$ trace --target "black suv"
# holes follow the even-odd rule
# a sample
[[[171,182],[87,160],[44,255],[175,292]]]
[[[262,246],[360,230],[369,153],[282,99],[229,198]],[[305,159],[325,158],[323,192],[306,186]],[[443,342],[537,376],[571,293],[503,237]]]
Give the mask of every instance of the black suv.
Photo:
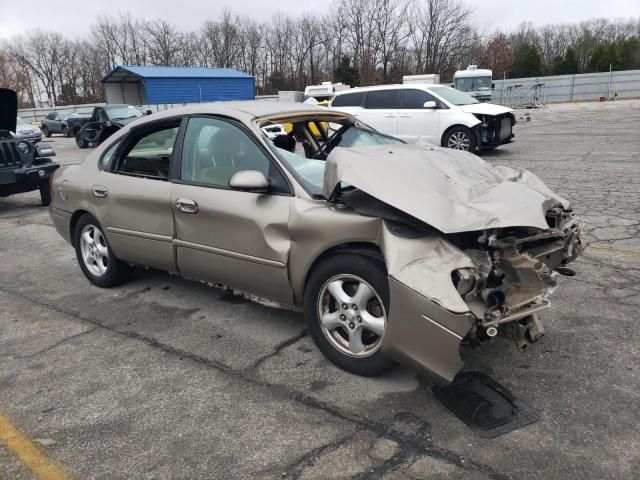
[[[16,139],[13,133],[16,129],[17,111],[17,98],[15,90],[0,88],[0,197],[31,191],[39,189],[43,206],[49,205],[51,199],[49,179],[60,165],[49,158],[55,154],[51,146],[45,142],[35,144],[29,141]]]

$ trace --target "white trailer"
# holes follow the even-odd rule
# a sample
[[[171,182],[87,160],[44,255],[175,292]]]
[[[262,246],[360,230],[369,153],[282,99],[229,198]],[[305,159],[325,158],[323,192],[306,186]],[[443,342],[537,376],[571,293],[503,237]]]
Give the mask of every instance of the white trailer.
[[[493,87],[492,78],[492,70],[486,69],[478,69],[476,65],[469,65],[466,70],[455,71],[453,87],[459,90],[467,93],[482,102],[491,102],[492,91]]]
[[[440,84],[440,78],[439,74],[423,74],[421,75],[409,75],[403,76],[402,83],[405,84]]]

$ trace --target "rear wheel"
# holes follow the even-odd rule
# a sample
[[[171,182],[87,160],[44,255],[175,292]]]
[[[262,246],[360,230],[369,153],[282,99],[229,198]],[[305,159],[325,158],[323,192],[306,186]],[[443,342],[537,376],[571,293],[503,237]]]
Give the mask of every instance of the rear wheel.
[[[84,214],[78,219],[74,231],[74,241],[77,259],[84,274],[94,285],[104,288],[112,287],[120,284],[127,280],[131,272],[131,267],[115,257],[108,244],[102,228],[94,217],[89,214]]]
[[[46,137],[51,137],[51,133],[48,128],[49,127],[43,126],[42,127],[42,132],[45,136]]]
[[[386,330],[389,295],[387,275],[383,263],[372,258],[354,254],[340,254],[328,258],[316,267],[310,275],[305,292],[304,304],[305,316],[310,334],[318,347],[329,360],[339,367],[349,372],[364,376],[376,376],[393,367],[394,362],[384,357],[380,350]]]
[[[476,141],[475,136],[469,128],[462,126],[456,126],[446,133],[443,139],[442,145],[448,148],[473,152],[476,152]]]
[[[69,137],[68,131],[68,127],[65,125],[63,125],[61,131],[62,135],[65,137]]]

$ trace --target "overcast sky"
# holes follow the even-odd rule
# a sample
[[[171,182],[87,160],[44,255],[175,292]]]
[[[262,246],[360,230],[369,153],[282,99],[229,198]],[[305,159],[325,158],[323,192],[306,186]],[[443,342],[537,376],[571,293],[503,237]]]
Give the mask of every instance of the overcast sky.
[[[329,1],[308,2],[297,0],[243,0],[223,1],[217,0],[206,2],[202,0],[112,0],[103,1],[55,2],[49,0],[0,0],[0,37],[7,37],[36,28],[49,29],[64,32],[72,38],[89,33],[90,26],[98,15],[130,11],[133,16],[149,19],[161,18],[169,21],[184,29],[197,29],[205,19],[218,17],[219,9],[228,4],[234,12],[250,16],[259,21],[269,19],[277,10],[294,15],[307,11],[319,12]],[[514,29],[525,20],[537,24],[575,22],[595,17],[617,18],[640,17],[640,0],[464,0],[474,8],[477,23],[484,30],[492,30],[499,27],[503,30]]]

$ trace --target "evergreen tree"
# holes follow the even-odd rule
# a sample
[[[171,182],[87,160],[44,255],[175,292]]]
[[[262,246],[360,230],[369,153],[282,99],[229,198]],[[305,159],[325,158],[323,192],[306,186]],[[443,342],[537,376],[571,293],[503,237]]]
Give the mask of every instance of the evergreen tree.
[[[336,69],[335,74],[335,80],[344,84],[349,85],[353,87],[359,86],[360,82],[360,78],[358,69],[352,66],[349,56],[343,56],[340,61]]]
[[[515,52],[515,56],[510,76],[513,78],[528,77],[533,77],[541,75],[543,72],[543,66],[541,58],[536,47],[530,43],[523,43],[518,46]]]

